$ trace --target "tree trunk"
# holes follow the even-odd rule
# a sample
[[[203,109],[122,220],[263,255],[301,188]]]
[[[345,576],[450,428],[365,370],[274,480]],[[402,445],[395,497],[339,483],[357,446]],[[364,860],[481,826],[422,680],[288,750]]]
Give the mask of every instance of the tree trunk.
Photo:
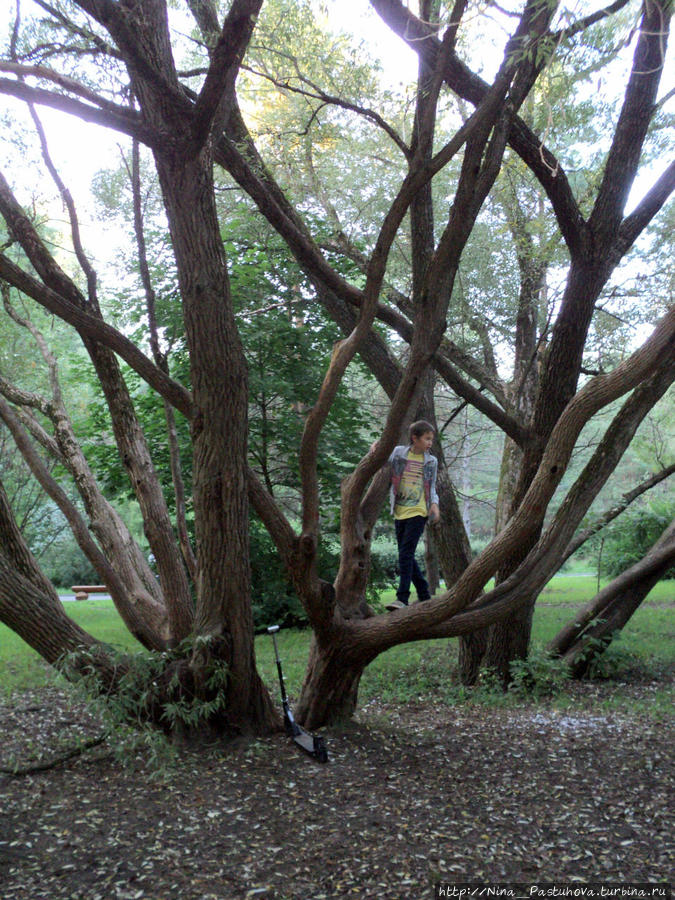
[[[426,577],[428,583],[431,596],[436,594],[440,586],[440,569],[436,547],[431,536],[429,531],[425,529],[424,540],[425,551],[424,553]]]
[[[95,568],[103,584],[107,585],[118,612],[133,635],[148,649],[165,649],[170,636],[168,632],[166,610],[160,599],[156,600],[144,589],[131,562],[132,556],[125,558],[124,554],[111,556],[112,562],[101,551],[80,513],[50,473],[24,431],[18,417],[0,394],[0,418],[5,422],[26,462],[39,484],[56,504],[66,519],[78,544],[87,558]],[[47,441],[47,434],[40,433],[42,438],[56,454],[57,459],[69,469],[69,465],[64,454],[59,455],[53,441]],[[8,508],[4,515],[8,519],[12,518]],[[136,545],[128,534],[130,544]],[[120,550],[119,541],[114,548]],[[120,535],[127,530],[120,528]],[[79,490],[82,482],[77,480]],[[44,578],[41,583],[49,584]],[[37,563],[31,569],[37,569]]]
[[[336,639],[321,646],[313,636],[305,676],[295,713],[298,720],[309,729],[342,722],[352,717],[357,705],[359,684],[361,676],[370,659],[354,660],[353,647],[349,646],[349,654],[347,658],[347,645]]]
[[[60,600],[51,583],[44,577],[33,555],[23,539],[12,513],[4,487],[0,481],[0,620],[14,631],[49,663],[54,665],[67,653],[94,646],[96,640],[66,615]]]
[[[255,669],[249,559],[247,461],[248,393],[247,368],[234,317],[223,246],[220,238],[214,199],[211,155],[206,149],[195,159],[156,157],[178,267],[186,333],[190,354],[193,397],[198,410],[193,426],[193,483],[198,575],[194,632],[208,642],[195,651],[193,665],[197,671],[205,669],[212,654],[223,657],[230,671],[227,704],[228,723],[244,731],[263,732],[277,726],[277,718],[267,692]]]

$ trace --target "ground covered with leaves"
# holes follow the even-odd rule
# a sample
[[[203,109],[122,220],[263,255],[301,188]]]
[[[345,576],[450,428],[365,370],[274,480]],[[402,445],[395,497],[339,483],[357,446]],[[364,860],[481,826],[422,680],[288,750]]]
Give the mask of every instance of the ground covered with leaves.
[[[454,707],[426,700],[388,706],[371,700],[350,726],[325,733],[331,760],[323,767],[301,753],[282,735],[234,746],[182,751],[177,765],[151,770],[141,765],[124,765],[112,754],[110,737],[100,744],[101,722],[57,686],[17,695],[0,705],[0,766],[16,772],[0,774],[0,894],[3,900],[79,900],[271,898],[314,900],[321,898],[433,898],[433,882],[567,882],[571,881],[664,882],[673,871],[673,719],[647,715],[652,685],[627,686],[637,701],[630,712],[608,712],[601,692],[622,687],[580,686],[589,701],[564,712],[543,704],[508,707],[467,704]],[[87,749],[49,768],[55,759],[86,745]]]

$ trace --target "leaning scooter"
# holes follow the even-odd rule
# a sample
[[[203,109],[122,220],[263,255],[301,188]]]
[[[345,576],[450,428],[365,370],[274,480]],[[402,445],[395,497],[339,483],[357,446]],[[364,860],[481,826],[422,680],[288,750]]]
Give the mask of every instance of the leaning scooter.
[[[287,697],[284,678],[276,640],[276,634],[279,630],[279,625],[267,627],[268,632],[272,637],[278,674],[280,685],[285,727],[287,734],[307,753],[319,762],[325,764],[328,760],[328,753],[323,738],[312,734],[304,729],[296,723]]]

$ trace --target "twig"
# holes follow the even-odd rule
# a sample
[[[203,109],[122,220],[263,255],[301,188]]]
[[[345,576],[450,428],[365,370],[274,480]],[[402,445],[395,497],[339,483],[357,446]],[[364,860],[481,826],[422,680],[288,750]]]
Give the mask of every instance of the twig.
[[[8,767],[0,766],[0,772],[15,777],[21,777],[38,772],[47,771],[85,752],[85,751],[101,744],[106,740],[107,734],[89,740],[78,746],[72,748],[65,753],[58,757],[32,765],[21,767]]]

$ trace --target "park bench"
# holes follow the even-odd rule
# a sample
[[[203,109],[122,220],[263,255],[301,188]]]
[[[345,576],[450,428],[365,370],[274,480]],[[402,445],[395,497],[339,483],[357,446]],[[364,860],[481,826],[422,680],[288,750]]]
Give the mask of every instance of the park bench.
[[[108,593],[109,591],[108,587],[104,585],[78,585],[71,588],[75,596],[75,600],[79,601],[88,599],[89,595],[93,593]]]

